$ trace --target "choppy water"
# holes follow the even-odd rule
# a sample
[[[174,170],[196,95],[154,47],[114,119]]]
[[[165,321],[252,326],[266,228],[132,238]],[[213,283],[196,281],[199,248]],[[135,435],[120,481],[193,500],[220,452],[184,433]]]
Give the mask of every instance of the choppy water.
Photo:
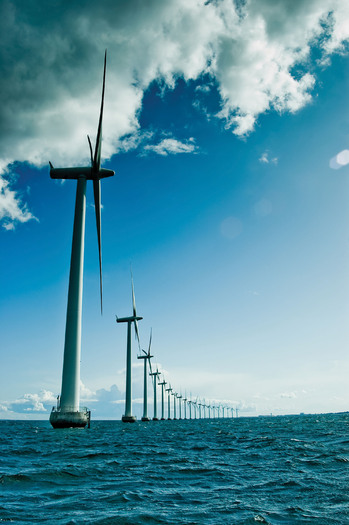
[[[312,415],[215,420],[172,421],[126,424],[116,421],[92,421],[90,430],[69,429],[53,431],[48,422],[0,421],[0,521],[17,523],[94,524],[284,524],[312,523],[321,524],[349,524],[349,414]]]

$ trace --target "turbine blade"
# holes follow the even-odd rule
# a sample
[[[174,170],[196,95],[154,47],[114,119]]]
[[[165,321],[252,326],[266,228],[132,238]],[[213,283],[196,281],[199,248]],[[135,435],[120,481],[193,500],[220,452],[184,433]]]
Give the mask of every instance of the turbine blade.
[[[131,279],[132,295],[133,315],[133,317],[137,318],[136,306],[134,288],[133,277],[132,272],[132,268],[131,271]],[[139,333],[137,320],[135,318],[134,324],[135,328],[135,332],[136,338],[138,342],[138,345],[140,345],[140,342]]]
[[[105,51],[104,66],[103,80],[102,95],[100,113],[98,128],[96,142],[95,152],[93,162],[93,168],[97,173],[100,169],[101,159],[101,153],[102,131],[102,124],[103,116],[104,100],[105,86],[106,66],[107,50]]]
[[[87,135],[88,142],[90,151],[91,165],[92,168],[93,166],[93,151],[91,141],[89,135]]]
[[[152,327],[151,329],[149,343],[148,351],[148,355],[150,355],[151,346],[152,338]]]
[[[100,179],[94,179],[93,182],[94,199],[96,219],[97,235],[98,240],[99,258],[100,282],[100,288],[101,310],[101,315],[103,310],[102,303],[102,266],[101,243],[101,198]]]

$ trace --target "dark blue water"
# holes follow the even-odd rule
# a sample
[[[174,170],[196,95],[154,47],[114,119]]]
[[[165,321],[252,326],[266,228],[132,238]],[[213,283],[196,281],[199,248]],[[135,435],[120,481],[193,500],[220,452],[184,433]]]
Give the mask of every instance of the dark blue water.
[[[17,523],[94,524],[293,524],[301,523],[332,524],[349,524],[349,414],[247,418],[216,420],[173,421],[127,424],[119,422],[92,421],[90,430],[69,429],[53,431],[48,422],[0,421],[0,521]]]

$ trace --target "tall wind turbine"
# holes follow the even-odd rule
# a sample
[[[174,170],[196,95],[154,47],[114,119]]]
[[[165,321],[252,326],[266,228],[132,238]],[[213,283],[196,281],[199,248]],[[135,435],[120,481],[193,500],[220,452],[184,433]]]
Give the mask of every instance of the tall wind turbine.
[[[148,416],[147,412],[148,408],[147,391],[148,377],[148,365],[149,363],[150,372],[152,371],[151,368],[151,364],[150,360],[153,356],[150,353],[152,337],[152,331],[150,334],[150,338],[149,343],[148,352],[145,352],[142,348],[143,355],[140,355],[136,357],[139,359],[143,359],[144,361],[144,384],[143,407],[143,412],[142,421],[149,421],[150,419]]]
[[[164,377],[162,382],[159,382],[159,384],[162,388],[162,396],[161,401],[162,399],[161,412],[161,420],[165,420],[165,409],[164,404],[165,406],[165,399],[164,401],[165,395],[165,385],[168,383],[164,380],[166,379]]]
[[[176,420],[177,419],[176,414],[176,403],[177,393],[173,391],[172,393],[173,397],[173,420]]]
[[[132,323],[135,327],[135,335],[137,339],[139,345],[139,337],[138,326],[137,321],[142,320],[142,317],[137,316],[135,299],[133,279],[132,272],[131,273],[132,298],[133,310],[133,315],[129,317],[121,318],[116,317],[116,322],[119,323],[127,322],[127,343],[126,366],[126,390],[125,409],[125,413],[122,417],[122,422],[135,422],[137,418],[132,413],[132,407],[131,372],[131,339]]]
[[[101,244],[101,197],[100,180],[114,175],[114,171],[101,168],[102,121],[103,117],[106,68],[106,53],[105,51],[102,95],[95,150],[93,154],[91,141],[88,135],[91,160],[91,167],[54,168],[50,161],[50,177],[54,179],[77,179],[77,186],[72,245],[66,321],[61,395],[57,407],[51,412],[50,421],[54,428],[85,427],[90,419],[90,412],[86,409],[81,411],[79,406],[80,400],[80,366],[83,275],[84,245],[86,200],[86,186],[87,180],[93,180],[93,185],[99,256],[101,312],[102,312],[102,267]]]
[[[154,398],[154,412],[153,421],[158,421],[157,412],[157,378],[160,374],[160,373],[157,369],[156,372],[151,372],[149,375],[153,377]]]
[[[170,384],[169,383],[169,388],[166,389],[166,392],[168,392],[168,420],[171,420],[171,405],[170,401],[171,399],[171,395],[172,389]]]
[[[177,394],[178,401],[179,405],[179,420],[183,419],[182,418],[182,411],[181,407],[182,403],[181,401],[183,397],[182,394]]]
[[[183,398],[184,408],[184,419],[187,419],[187,402],[186,391],[185,393],[185,397]]]

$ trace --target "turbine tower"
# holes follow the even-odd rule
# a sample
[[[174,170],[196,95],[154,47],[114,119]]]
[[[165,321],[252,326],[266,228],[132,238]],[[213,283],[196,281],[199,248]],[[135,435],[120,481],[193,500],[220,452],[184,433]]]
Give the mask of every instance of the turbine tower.
[[[148,408],[147,392],[148,378],[148,373],[147,369],[149,363],[150,372],[152,371],[151,368],[151,364],[150,360],[153,356],[150,353],[152,337],[152,331],[150,334],[150,338],[149,343],[148,352],[145,352],[142,348],[143,355],[140,355],[136,357],[139,359],[143,359],[144,361],[144,384],[143,407],[143,412],[142,421],[150,421],[150,417],[149,419],[147,412]]]
[[[173,420],[176,420],[177,419],[176,414],[176,401],[177,393],[173,391],[172,393],[173,397]]]
[[[159,382],[159,384],[162,388],[162,399],[161,397],[162,402],[161,409],[162,407],[161,414],[161,420],[165,420],[165,406],[164,408],[165,403],[164,399],[165,395],[165,386],[167,383],[164,378],[162,382]]]
[[[148,375],[153,376],[154,398],[154,412],[153,421],[158,421],[157,412],[157,388],[156,390],[157,384],[157,378],[160,374],[160,373],[157,369],[156,372],[152,372]]]
[[[166,392],[168,392],[168,420],[171,420],[171,405],[170,401],[171,399],[171,395],[172,389],[170,384],[169,383],[169,388],[166,389]]]
[[[187,419],[187,402],[186,391],[185,393],[185,398],[183,398],[184,408],[184,419]]]
[[[132,272],[131,273],[132,298],[133,310],[133,315],[129,317],[121,318],[116,317],[116,322],[119,323],[127,322],[127,343],[126,366],[126,390],[125,409],[125,413],[122,417],[122,422],[135,422],[137,418],[132,413],[132,399],[131,366],[131,339],[132,323],[134,323],[135,329],[135,335],[137,339],[139,345],[139,337],[138,326],[137,321],[142,320],[142,317],[137,316]]]
[[[181,401],[183,397],[182,394],[177,394],[177,396],[176,396],[178,400],[179,406],[179,420],[183,419],[182,418]]]
[[[85,427],[90,421],[90,413],[86,408],[80,411],[80,365],[83,276],[84,246],[86,199],[86,186],[87,180],[93,180],[93,185],[99,256],[101,312],[102,312],[102,267],[101,244],[101,197],[100,180],[114,175],[114,171],[101,168],[102,121],[103,117],[106,68],[106,53],[105,51],[102,94],[98,128],[94,154],[89,136],[88,138],[91,160],[91,167],[54,168],[50,161],[50,178],[55,179],[77,179],[77,186],[72,245],[67,310],[61,394],[57,404],[57,408],[53,408],[50,417],[50,422],[54,428]]]

